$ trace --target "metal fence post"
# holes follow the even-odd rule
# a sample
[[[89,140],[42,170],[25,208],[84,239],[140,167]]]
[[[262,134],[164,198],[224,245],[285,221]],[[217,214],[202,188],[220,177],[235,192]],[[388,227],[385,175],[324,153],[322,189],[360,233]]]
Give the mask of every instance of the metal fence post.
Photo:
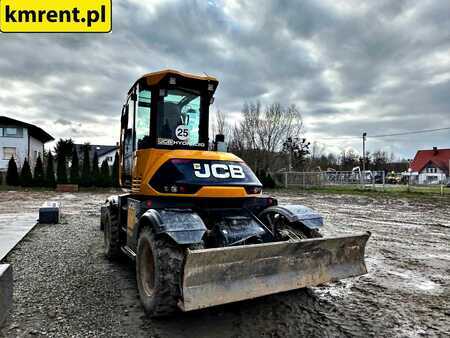
[[[285,183],[284,181],[285,185],[284,183],[286,190],[288,187],[288,172],[285,172],[285,181],[284,179]]]
[[[385,172],[383,169],[382,174],[382,190],[384,193],[385,189]]]

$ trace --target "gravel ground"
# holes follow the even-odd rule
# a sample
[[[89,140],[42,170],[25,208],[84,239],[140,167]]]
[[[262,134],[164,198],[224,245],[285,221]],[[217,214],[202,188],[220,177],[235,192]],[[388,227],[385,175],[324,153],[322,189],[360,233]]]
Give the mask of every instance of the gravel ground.
[[[372,231],[366,254],[369,274],[322,287],[305,289],[179,315],[162,320],[153,320],[146,318],[140,305],[136,289],[133,264],[126,260],[112,265],[102,255],[102,234],[99,230],[99,206],[109,193],[82,193],[72,194],[1,192],[0,197],[0,213],[29,212],[37,209],[44,199],[60,200],[63,206],[63,219],[60,225],[38,225],[6,259],[14,267],[14,304],[10,320],[1,333],[7,337],[45,336],[54,337],[99,337],[103,336],[158,337],[297,337],[301,336],[318,337],[353,336],[368,337],[439,337],[450,337],[450,211],[446,200],[423,201],[322,194],[279,194],[279,201],[305,204],[323,213],[327,222],[341,232]]]

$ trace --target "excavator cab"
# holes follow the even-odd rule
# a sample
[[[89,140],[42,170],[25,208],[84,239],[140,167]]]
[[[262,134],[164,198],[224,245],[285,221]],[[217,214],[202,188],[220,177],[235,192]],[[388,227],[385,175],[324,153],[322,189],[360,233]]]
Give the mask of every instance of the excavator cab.
[[[184,75],[176,71],[169,70],[144,76],[135,83],[129,91],[126,102],[122,110],[121,129],[121,145],[122,181],[125,186],[131,186],[134,157],[137,151],[149,149],[177,149],[208,150],[208,138],[209,108],[214,99],[213,95],[219,82],[214,78],[207,76],[201,77]]]
[[[120,151],[120,179],[124,194],[109,197],[102,209],[101,226],[104,232],[105,254],[111,260],[124,253],[135,261],[137,283],[143,308],[152,316],[166,315],[178,310],[188,311],[334,281],[367,273],[364,261],[365,245],[371,233],[324,237],[322,233],[323,219],[320,214],[302,205],[279,205],[275,198],[262,194],[262,185],[251,169],[238,157],[230,153],[208,150],[208,130],[209,110],[218,82],[214,77],[193,75],[170,70],[145,75],[136,81],[129,91],[121,114]]]

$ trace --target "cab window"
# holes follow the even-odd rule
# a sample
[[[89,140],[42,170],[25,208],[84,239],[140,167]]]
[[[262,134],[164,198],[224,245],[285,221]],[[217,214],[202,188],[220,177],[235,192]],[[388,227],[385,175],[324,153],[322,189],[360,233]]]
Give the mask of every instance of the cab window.
[[[162,99],[158,103],[157,136],[157,144],[163,145],[202,146],[199,144],[200,134],[200,112],[201,98],[198,92],[185,89],[169,89],[164,91]]]
[[[144,88],[139,88],[138,93],[137,99],[136,122],[136,149],[145,149],[151,147],[150,140],[150,129],[151,107],[151,90]]]

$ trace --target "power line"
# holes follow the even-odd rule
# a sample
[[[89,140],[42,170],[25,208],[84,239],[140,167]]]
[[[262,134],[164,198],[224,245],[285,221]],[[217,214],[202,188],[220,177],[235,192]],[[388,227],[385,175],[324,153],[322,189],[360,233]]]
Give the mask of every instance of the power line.
[[[400,136],[418,134],[435,132],[442,131],[450,130],[450,127],[446,127],[444,128],[428,129],[412,131],[394,133],[390,134],[383,134],[373,135],[367,134],[367,138],[380,138],[396,136]],[[361,136],[343,136],[341,137],[327,137],[319,138],[319,140],[350,140],[361,139]]]
[[[444,127],[446,128],[429,129],[413,131],[406,132],[402,132],[390,134],[383,134],[370,136],[368,137],[374,138],[378,138],[394,136],[410,135],[417,134],[433,132],[440,131],[450,130],[450,127]]]

